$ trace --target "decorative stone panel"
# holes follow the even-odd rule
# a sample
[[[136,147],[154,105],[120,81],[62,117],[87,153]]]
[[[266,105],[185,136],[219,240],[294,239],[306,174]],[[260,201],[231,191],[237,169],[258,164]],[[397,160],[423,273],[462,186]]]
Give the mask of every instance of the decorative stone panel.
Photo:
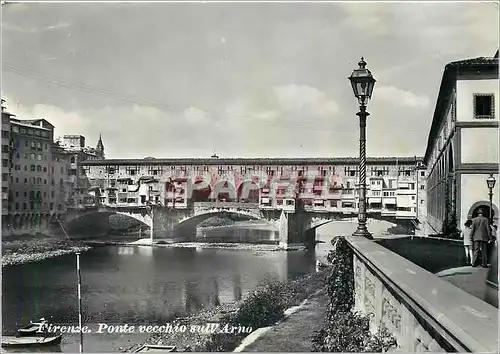
[[[374,316],[375,314],[375,281],[373,276],[370,272],[366,271],[365,272],[365,283],[364,300],[365,314],[370,316]]]
[[[402,322],[400,310],[401,306],[401,303],[395,299],[393,295],[385,288],[382,293],[382,315],[381,324],[388,329],[393,333],[397,335],[401,335],[402,331]]]
[[[430,349],[431,347],[436,348],[437,345],[440,348],[437,344],[435,340],[431,337],[429,333],[423,329],[423,327],[419,324],[418,324],[415,329],[414,334],[414,350],[412,351],[419,352],[425,352],[434,351]]]
[[[355,310],[364,313],[364,283],[365,265],[355,256],[353,260],[354,274],[355,300]]]
[[[408,352],[446,352],[433,337],[422,326],[409,309],[390,292],[385,283],[364,264],[358,257],[354,256],[353,264],[354,272],[355,304],[355,310],[370,317],[370,330],[374,333],[383,328],[387,329],[395,338],[397,342],[397,351]]]

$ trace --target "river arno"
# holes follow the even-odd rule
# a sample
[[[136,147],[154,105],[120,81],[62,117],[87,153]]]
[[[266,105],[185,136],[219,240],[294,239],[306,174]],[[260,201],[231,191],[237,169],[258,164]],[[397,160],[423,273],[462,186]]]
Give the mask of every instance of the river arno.
[[[263,281],[281,280],[285,281],[315,270],[316,253],[303,251],[287,252],[182,248],[168,248],[141,246],[108,246],[97,248],[81,256],[81,263],[84,322],[90,325],[90,329],[95,329],[99,323],[112,324],[165,324],[174,318],[196,312],[201,309],[236,300]],[[78,325],[76,286],[75,255],[70,255],[35,263],[5,268],[3,272],[2,310],[3,334],[14,334],[17,325],[41,317],[51,317],[51,322],[69,325]],[[112,352],[121,347],[127,347],[148,335],[142,334],[87,334],[84,343],[86,352]],[[64,336],[61,348],[63,352],[78,352],[78,334]]]

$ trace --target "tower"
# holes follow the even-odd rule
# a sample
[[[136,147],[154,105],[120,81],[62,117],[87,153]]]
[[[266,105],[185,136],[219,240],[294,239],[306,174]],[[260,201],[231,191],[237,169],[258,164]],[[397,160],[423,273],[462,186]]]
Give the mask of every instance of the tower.
[[[105,157],[104,150],[104,146],[102,140],[101,134],[100,134],[96,149],[96,156],[100,159],[104,159]]]

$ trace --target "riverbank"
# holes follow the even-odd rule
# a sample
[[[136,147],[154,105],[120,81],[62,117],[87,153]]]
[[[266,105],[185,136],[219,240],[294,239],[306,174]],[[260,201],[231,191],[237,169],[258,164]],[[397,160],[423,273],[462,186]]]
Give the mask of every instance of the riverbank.
[[[240,250],[263,251],[304,250],[307,248],[301,245],[295,246],[284,247],[277,244],[267,244],[239,243],[201,242],[184,242],[170,243],[160,240],[154,243],[152,247],[177,248],[186,248],[209,249],[225,249]],[[135,241],[101,240],[88,240],[82,241],[86,244],[92,246],[151,246],[151,242],[149,238],[145,238]]]
[[[6,238],[2,240],[2,268],[5,267],[40,261],[45,259],[52,258],[75,253],[89,251],[92,247],[81,242],[70,240],[63,240],[58,238],[26,235],[27,236],[12,238]]]
[[[86,252],[97,246],[151,246],[150,238],[146,238],[135,241],[125,240],[87,240],[83,239],[77,240],[66,240],[54,237],[44,236],[23,235],[23,236],[2,239],[2,267],[18,265],[33,262],[37,262],[42,260],[80,252]],[[170,243],[160,240],[153,244],[153,247],[176,248],[217,249],[246,250],[262,252],[277,251],[290,251],[305,250],[306,246],[294,246],[284,247],[277,244],[226,243],[214,242],[186,242]]]
[[[225,323],[235,327],[240,326],[254,330],[258,328],[271,325],[283,319],[286,311],[292,307],[300,305],[303,301],[324,288],[326,281],[326,272],[310,274],[288,283],[277,282],[261,286],[254,291],[248,294],[240,301],[223,304],[217,307],[203,311],[185,318],[180,318],[171,322],[173,327],[183,325],[189,328],[202,328],[192,326],[204,326],[208,323],[215,323],[220,324],[220,328],[224,328]],[[158,333],[124,351],[133,352],[145,344],[152,345],[169,345],[176,346],[176,351],[183,352],[193,351],[198,352],[227,351],[233,351],[249,333],[213,333],[209,331],[197,331],[191,332],[188,328],[187,332]]]
[[[216,225],[200,226],[197,228],[203,231],[206,230],[220,229],[243,228],[254,229],[275,230],[275,227],[267,221],[257,220],[251,220],[249,221],[238,221],[231,223],[220,225]]]
[[[157,243],[153,246],[162,247],[168,247],[172,248],[181,247],[193,248],[206,249],[231,249],[242,250],[265,251],[272,251],[295,250],[304,250],[307,248],[301,245],[295,246],[284,247],[277,244],[260,244],[244,243],[240,243],[200,242],[182,242],[178,243]]]

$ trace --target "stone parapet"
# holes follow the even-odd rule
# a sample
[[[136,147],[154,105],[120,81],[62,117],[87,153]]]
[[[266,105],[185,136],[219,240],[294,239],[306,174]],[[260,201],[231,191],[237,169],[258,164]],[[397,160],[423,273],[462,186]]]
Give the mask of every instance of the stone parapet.
[[[356,310],[371,317],[371,327],[373,331],[383,327],[387,328],[397,339],[399,349],[404,352],[473,352],[494,353],[498,352],[498,309],[458,288],[400,256],[370,240],[352,236],[346,238],[354,253],[355,303]]]

